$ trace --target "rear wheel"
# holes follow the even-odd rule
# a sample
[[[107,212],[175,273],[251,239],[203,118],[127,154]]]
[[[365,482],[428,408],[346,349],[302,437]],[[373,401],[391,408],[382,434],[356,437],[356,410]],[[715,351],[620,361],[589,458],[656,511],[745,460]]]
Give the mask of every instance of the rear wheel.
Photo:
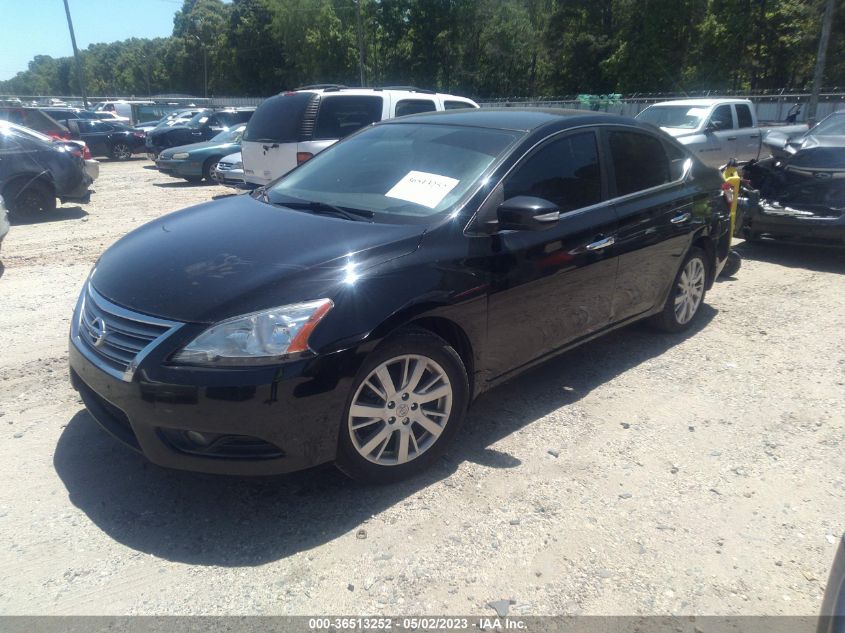
[[[111,158],[115,160],[127,160],[132,157],[132,152],[131,148],[127,143],[119,142],[112,145],[111,152]]]
[[[702,249],[693,246],[677,274],[662,311],[652,318],[652,322],[658,329],[668,332],[679,332],[689,328],[698,314],[706,293],[707,272],[707,257]]]
[[[387,483],[411,476],[427,468],[448,446],[465,414],[469,393],[467,373],[459,355],[446,341],[426,330],[413,328],[401,331],[386,341],[366,359],[355,380],[345,410],[340,433],[337,460],[338,467],[348,475],[358,480],[374,483]]]
[[[4,198],[11,215],[21,218],[34,216],[40,213],[49,213],[56,210],[56,198],[50,186],[42,182],[34,181],[30,182],[12,183],[4,192]]]

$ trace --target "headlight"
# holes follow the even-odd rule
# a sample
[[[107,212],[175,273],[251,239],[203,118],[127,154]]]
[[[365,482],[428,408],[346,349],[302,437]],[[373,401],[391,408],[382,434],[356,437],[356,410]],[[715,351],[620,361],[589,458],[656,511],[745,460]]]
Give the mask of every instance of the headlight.
[[[184,160],[189,158],[190,154],[186,152],[179,152],[181,153],[177,153],[173,154],[171,158],[177,160]]]
[[[248,366],[274,364],[309,351],[308,338],[316,326],[334,305],[329,298],[284,306],[233,318],[214,325],[204,331],[172,358],[173,362],[184,364],[223,366]]]
[[[243,169],[243,163],[241,162],[237,162],[231,165],[231,169],[235,170],[239,169]]]

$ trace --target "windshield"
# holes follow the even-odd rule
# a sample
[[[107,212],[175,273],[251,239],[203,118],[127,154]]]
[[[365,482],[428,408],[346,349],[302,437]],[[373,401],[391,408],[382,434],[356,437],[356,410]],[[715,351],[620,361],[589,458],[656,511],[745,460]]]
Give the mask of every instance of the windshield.
[[[209,117],[209,113],[205,111],[200,111],[188,120],[184,124],[190,127],[200,127]]]
[[[237,143],[241,141],[246,124],[241,124],[221,132],[212,138],[213,141],[221,143]]]
[[[708,109],[704,107],[692,107],[688,105],[667,105],[663,106],[652,106],[639,113],[635,118],[641,121],[647,122],[660,127],[664,127],[690,129],[694,129],[698,128],[707,113]]]
[[[811,135],[818,136],[822,136],[845,135],[845,113],[841,114],[834,113],[825,118],[809,132]]]
[[[427,217],[448,211],[469,191],[487,169],[519,136],[517,132],[469,127],[410,123],[383,125],[367,129],[332,147],[301,166],[269,189],[269,201],[284,204],[284,199],[289,198],[366,210],[385,215]]]

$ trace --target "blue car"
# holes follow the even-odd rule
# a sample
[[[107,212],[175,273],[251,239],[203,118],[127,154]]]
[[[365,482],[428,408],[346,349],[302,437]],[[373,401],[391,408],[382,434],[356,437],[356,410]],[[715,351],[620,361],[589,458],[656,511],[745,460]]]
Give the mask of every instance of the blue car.
[[[220,133],[208,141],[170,148],[161,152],[155,162],[158,169],[163,173],[178,178],[182,178],[190,182],[212,181],[212,173],[217,162],[223,157],[236,152],[240,150],[241,140],[246,124],[240,124]]]

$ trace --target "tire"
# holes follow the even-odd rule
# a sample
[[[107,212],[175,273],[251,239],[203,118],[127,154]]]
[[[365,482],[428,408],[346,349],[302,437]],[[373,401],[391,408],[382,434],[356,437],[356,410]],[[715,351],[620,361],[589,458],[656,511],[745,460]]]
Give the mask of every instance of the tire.
[[[208,182],[214,182],[214,181],[211,175],[212,170],[219,161],[221,157],[213,157],[206,160],[203,165],[202,174],[202,179]]]
[[[112,145],[110,153],[110,157],[114,160],[122,161],[130,159],[132,155],[132,149],[127,143],[117,142]]]
[[[727,260],[720,274],[720,277],[733,277],[740,270],[742,262],[741,254],[734,250],[730,250],[728,254]]]
[[[754,243],[759,242],[761,238],[758,233],[754,231],[749,227],[744,227],[742,230],[742,236],[745,241],[749,243]]]
[[[676,333],[685,330],[691,326],[703,305],[706,292],[708,263],[706,254],[701,248],[693,247],[687,255],[674,280],[662,311],[653,317],[651,321],[656,328],[665,332]],[[681,311],[681,305],[685,306]]]
[[[56,198],[51,187],[45,183],[37,181],[13,183],[4,191],[3,195],[9,211],[13,217],[22,218],[32,217],[42,213],[50,213],[56,210]]]
[[[385,341],[366,358],[354,381],[342,416],[336,464],[342,472],[361,482],[383,484],[401,480],[421,472],[442,454],[453,438],[463,420],[468,403],[469,385],[466,368],[456,350],[436,334],[418,328],[409,328],[400,331]],[[424,399],[434,393],[443,395],[436,399]]]

